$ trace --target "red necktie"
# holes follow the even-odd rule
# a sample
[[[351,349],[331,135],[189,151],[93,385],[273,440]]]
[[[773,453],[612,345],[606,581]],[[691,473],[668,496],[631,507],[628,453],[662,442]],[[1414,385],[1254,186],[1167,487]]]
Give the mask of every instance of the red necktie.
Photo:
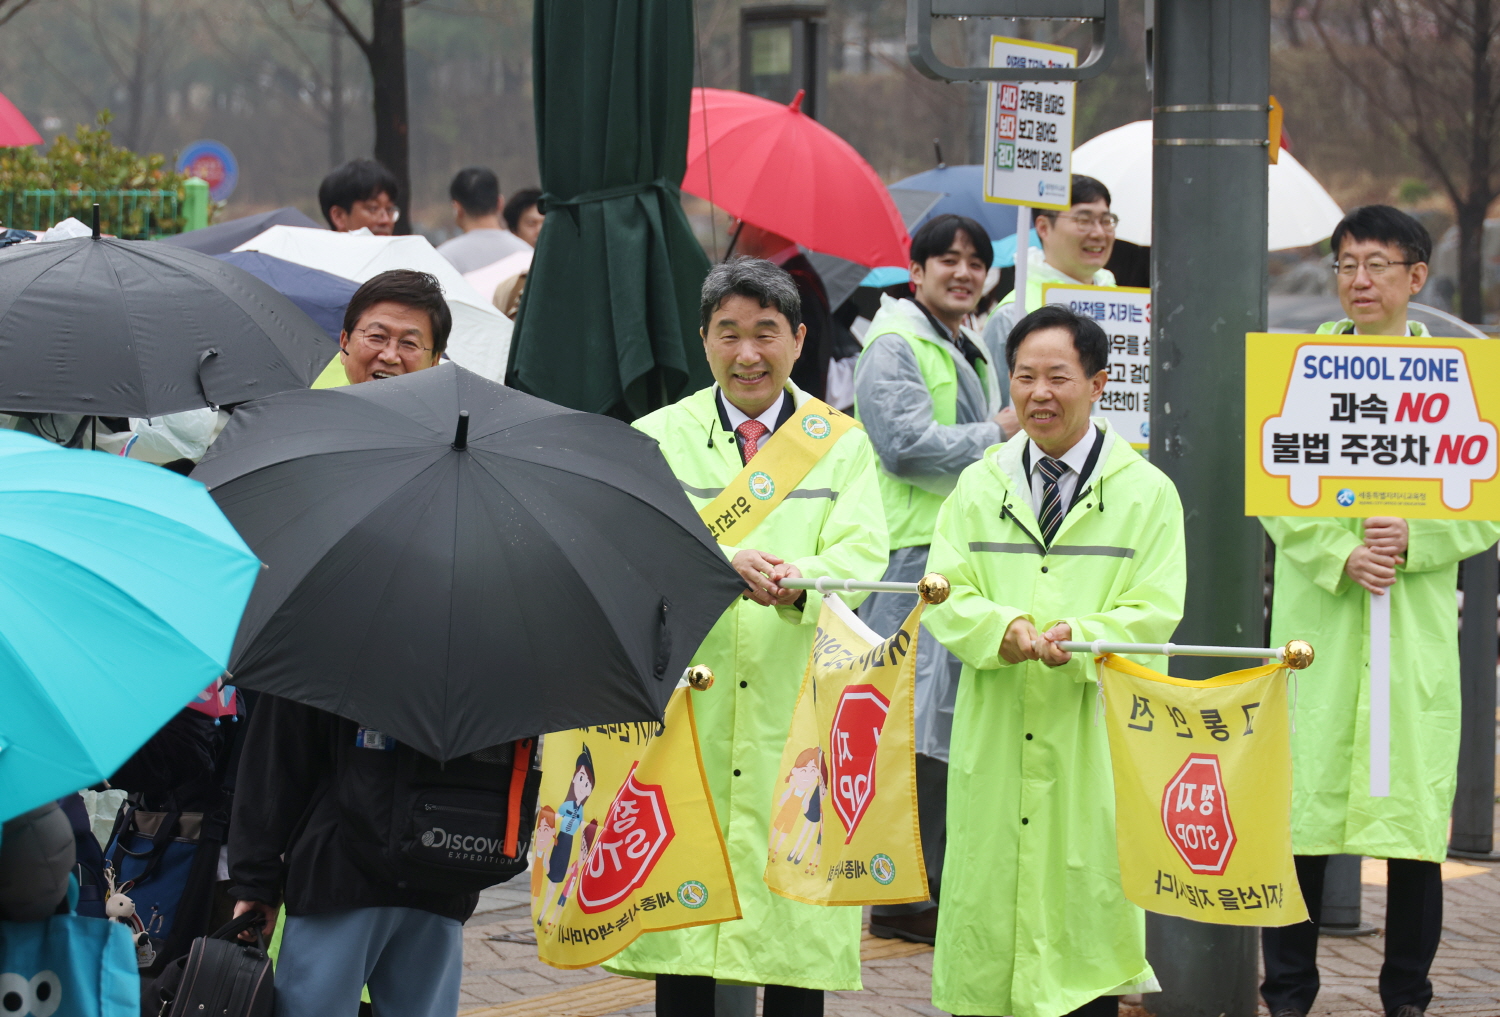
[[[749,419],[742,423],[736,428],[736,432],[742,440],[742,459],[747,464],[758,452],[760,440],[771,432],[765,425],[756,419]]]

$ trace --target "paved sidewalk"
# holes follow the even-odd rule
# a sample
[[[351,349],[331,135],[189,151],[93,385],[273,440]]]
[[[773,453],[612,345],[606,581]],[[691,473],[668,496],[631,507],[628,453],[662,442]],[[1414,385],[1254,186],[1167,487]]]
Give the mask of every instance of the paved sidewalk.
[[[523,878],[484,893],[479,910],[465,929],[465,975],[460,1013],[468,1017],[543,1017],[547,1015],[576,1015],[653,1014],[653,983],[613,977],[597,968],[563,972],[538,962],[531,934],[527,881]],[[1427,1013],[1433,1017],[1497,1017],[1500,1013],[1500,865],[1451,861],[1444,865],[1445,907],[1443,940],[1432,971],[1436,997]],[[929,1004],[932,951],[925,946],[866,938],[863,950],[863,991],[831,993],[826,1004],[827,1017],[905,1017],[942,1014]],[[1319,945],[1323,987],[1314,1010],[1315,1017],[1383,1017],[1375,989],[1384,946],[1382,934],[1352,939],[1324,937]],[[1384,863],[1366,862],[1362,902],[1364,920],[1382,928],[1385,915]],[[1126,1005],[1121,1017],[1144,1017],[1144,1011]]]

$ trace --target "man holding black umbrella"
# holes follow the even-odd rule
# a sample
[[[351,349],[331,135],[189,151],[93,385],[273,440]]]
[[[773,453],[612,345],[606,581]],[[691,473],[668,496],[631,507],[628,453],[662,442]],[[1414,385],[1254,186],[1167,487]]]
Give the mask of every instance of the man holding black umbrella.
[[[231,892],[239,901],[234,912],[260,911],[269,938],[282,900],[288,912],[277,972],[277,1013],[283,1017],[310,1017],[355,1012],[363,984],[368,984],[375,1004],[387,1013],[437,1016],[456,1012],[462,969],[462,925],[477,904],[477,893],[445,893],[383,883],[355,858],[372,847],[350,843],[349,824],[340,817],[352,808],[372,816],[390,808],[395,769],[387,782],[341,780],[338,794],[330,791],[347,755],[388,757],[395,767],[394,740],[351,721],[279,696],[261,695],[243,747],[235,799],[230,850]],[[344,370],[352,385],[432,368],[446,345],[453,320],[439,284],[426,273],[398,269],[374,276],[349,301],[340,342]]]
[[[738,603],[723,614],[693,659],[713,669],[716,685],[694,697],[704,767],[727,844],[743,915],[742,921],[646,934],[605,966],[620,973],[655,977],[658,1015],[712,1015],[717,981],[765,986],[764,1011],[786,1017],[813,1017],[823,1012],[823,991],[860,988],[860,909],[816,907],[771,894],[763,878],[777,772],[820,611],[820,594],[782,588],[781,581],[802,576],[876,580],[886,568],[887,532],[871,445],[858,424],[788,382],[806,337],[797,285],[786,272],[765,259],[744,258],[716,266],[704,281],[700,307],[704,350],[717,384],[638,420],[636,426],[657,439],[668,463],[747,588]]]

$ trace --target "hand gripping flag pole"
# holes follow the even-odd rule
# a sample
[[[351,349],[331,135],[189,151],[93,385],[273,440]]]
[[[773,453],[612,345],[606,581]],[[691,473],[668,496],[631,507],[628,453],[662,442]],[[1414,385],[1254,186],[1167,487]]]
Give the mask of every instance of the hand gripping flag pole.
[[[1063,651],[1099,655],[1106,653],[1173,656],[1177,655],[1268,658],[1295,670],[1305,669],[1314,661],[1313,646],[1302,640],[1292,640],[1282,647],[1243,647],[1166,643],[1120,643],[1097,641],[1064,641],[1057,644]],[[865,581],[823,578],[813,579],[785,579],[778,584],[785,589],[814,590],[821,593],[840,592],[887,592],[916,594],[929,604],[940,604],[948,598],[950,587],[947,578],[937,573],[930,573],[917,582]]]

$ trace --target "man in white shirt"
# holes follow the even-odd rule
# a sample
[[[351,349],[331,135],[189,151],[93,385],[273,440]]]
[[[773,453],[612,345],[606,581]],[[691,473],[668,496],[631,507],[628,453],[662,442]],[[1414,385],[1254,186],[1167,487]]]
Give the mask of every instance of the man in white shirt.
[[[476,271],[515,253],[531,250],[530,245],[505,228],[501,220],[502,197],[498,179],[493,171],[480,167],[471,167],[458,171],[449,186],[454,211],[455,221],[462,233],[438,246],[437,250],[461,273]]]
[[[1111,196],[1107,186],[1093,177],[1075,174],[1071,177],[1070,208],[1065,212],[1038,209],[1033,211],[1033,221],[1042,249],[1030,248],[1026,272],[1026,293],[1024,301],[1018,300],[1014,291],[1003,297],[986,324],[982,339],[994,363],[1004,364],[1006,340],[1015,324],[1024,316],[1042,305],[1045,284],[1116,285],[1115,276],[1105,267],[1113,252],[1118,217],[1110,210]]]

